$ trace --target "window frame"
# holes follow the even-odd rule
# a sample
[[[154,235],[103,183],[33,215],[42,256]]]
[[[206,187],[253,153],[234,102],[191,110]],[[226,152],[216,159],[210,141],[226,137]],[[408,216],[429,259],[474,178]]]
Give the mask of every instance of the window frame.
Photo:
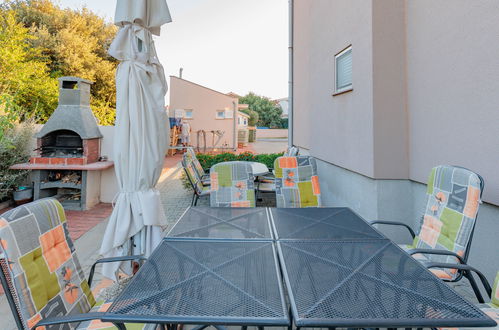
[[[224,110],[216,110],[216,119],[221,120],[225,120],[226,118],[226,111]],[[219,117],[219,113],[223,113],[223,117]]]
[[[353,91],[353,57],[352,58],[352,76],[350,82],[350,84],[344,87],[340,88],[339,89],[337,85],[338,79],[337,73],[338,75],[338,58],[343,55],[349,51],[351,51],[351,55],[349,56],[353,56],[353,52],[352,50],[352,46],[351,44],[339,52],[334,55],[334,77],[333,75],[334,83],[334,91],[333,96],[334,96]]]

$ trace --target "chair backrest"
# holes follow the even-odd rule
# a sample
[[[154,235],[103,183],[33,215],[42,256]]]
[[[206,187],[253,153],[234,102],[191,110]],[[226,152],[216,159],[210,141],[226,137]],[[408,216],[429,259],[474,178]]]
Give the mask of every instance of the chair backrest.
[[[295,156],[293,157],[280,157],[276,159],[274,163],[276,198],[277,207],[295,208],[314,207],[318,207],[322,206],[319,179],[317,173],[317,167],[315,158],[307,156]]]
[[[256,202],[255,195],[254,177],[251,164],[247,162],[236,161],[230,162],[219,163],[210,168],[210,174],[211,189],[210,198],[210,205],[213,207],[255,207]]]
[[[182,165],[185,171],[189,181],[191,184],[196,194],[201,194],[202,190],[203,192],[203,187],[201,179],[196,170],[193,162],[191,158],[185,153],[183,157]]]
[[[426,205],[425,212],[421,220],[419,231],[413,242],[414,248],[438,249],[451,251],[461,256],[466,262],[468,255],[473,233],[484,184],[482,178],[477,174],[467,169],[461,167],[442,165],[432,169],[428,180]],[[453,263],[457,262],[456,257],[437,255],[425,255],[430,261]],[[448,276],[439,276],[453,281],[459,275],[456,269],[442,270]]]
[[[194,168],[199,176],[201,179],[205,173],[203,168],[200,163],[193,148],[192,147],[188,147],[186,153],[186,157],[190,159],[193,163]]]
[[[491,300],[490,304],[493,305],[494,308],[499,308],[499,272],[497,272],[493,287],[492,289]]]
[[[64,210],[61,204],[53,199],[42,199],[16,208],[0,215],[0,276],[13,313],[19,328],[29,329],[42,319],[76,313],[86,313],[96,304],[76,255],[74,246],[69,234]]]
[[[299,148],[295,146],[290,146],[292,147],[288,147],[288,148],[284,154],[283,156],[286,157],[291,157],[298,156],[299,150]]]

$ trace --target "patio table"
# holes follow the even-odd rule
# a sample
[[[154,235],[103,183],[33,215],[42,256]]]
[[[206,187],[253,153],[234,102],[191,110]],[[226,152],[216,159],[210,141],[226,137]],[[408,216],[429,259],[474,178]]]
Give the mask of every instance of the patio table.
[[[255,176],[260,176],[269,173],[269,169],[268,168],[265,164],[258,162],[248,162],[252,167],[254,177]]]
[[[345,207],[339,207],[335,208],[270,208],[270,213],[275,233],[277,239],[331,240],[344,239],[379,239],[385,237],[359,216],[350,209]]]
[[[277,209],[273,208],[224,208],[190,207],[104,315],[103,320],[117,324],[138,322],[171,324],[281,326],[289,325],[290,320],[280,278],[284,278],[292,316],[296,327],[425,327],[494,326],[495,322],[458,294],[350,209],[344,208]]]
[[[277,242],[282,271],[287,289],[294,321],[297,327],[425,327],[494,326],[494,322],[473,305],[464,299],[442,281],[348,208],[311,208],[309,209],[271,209],[270,212]]]
[[[160,245],[106,312],[102,321],[112,322],[118,325],[125,323],[145,323],[219,325],[287,326],[289,322],[275,249],[273,241],[243,240],[185,239],[166,238]]]
[[[267,208],[222,208],[200,207],[190,207],[186,211],[168,233],[166,237],[210,238],[231,239],[272,239],[272,231]]]

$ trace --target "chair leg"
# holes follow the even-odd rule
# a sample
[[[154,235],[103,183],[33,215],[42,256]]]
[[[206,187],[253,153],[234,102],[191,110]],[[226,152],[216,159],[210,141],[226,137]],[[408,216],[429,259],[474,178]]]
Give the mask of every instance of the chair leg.
[[[197,203],[199,199],[199,196],[197,195],[195,195],[194,206],[197,206]]]
[[[194,200],[196,195],[197,194],[193,193],[191,201],[191,206],[194,206]]]
[[[485,302],[481,293],[474,278],[473,277],[471,272],[465,270],[463,273],[464,276],[468,279],[473,290],[477,298],[479,303],[483,303]]]

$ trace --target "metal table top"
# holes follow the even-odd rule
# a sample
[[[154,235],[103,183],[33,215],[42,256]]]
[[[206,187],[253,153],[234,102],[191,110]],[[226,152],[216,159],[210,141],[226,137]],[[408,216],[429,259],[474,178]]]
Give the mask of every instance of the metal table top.
[[[303,241],[282,240],[277,243],[286,285],[290,300],[294,320],[298,327],[423,327],[494,326],[494,322],[483,314],[479,309],[461,297],[388,239],[369,239],[365,240],[324,241],[312,240]]]
[[[297,209],[275,208],[270,209],[270,212],[274,227],[276,239],[323,240],[366,239],[379,239],[384,237],[369,224],[350,209],[342,207],[343,208],[307,208]]]
[[[272,239],[272,232],[267,208],[222,208],[200,207],[190,207],[183,215],[167,235],[167,237],[205,238],[226,239]]]
[[[164,240],[120,295],[113,303],[103,318],[104,321],[119,323],[127,322],[199,324],[252,325],[261,326],[268,325],[285,326],[289,324],[274,244],[270,241],[207,240],[201,239],[169,239]]]

